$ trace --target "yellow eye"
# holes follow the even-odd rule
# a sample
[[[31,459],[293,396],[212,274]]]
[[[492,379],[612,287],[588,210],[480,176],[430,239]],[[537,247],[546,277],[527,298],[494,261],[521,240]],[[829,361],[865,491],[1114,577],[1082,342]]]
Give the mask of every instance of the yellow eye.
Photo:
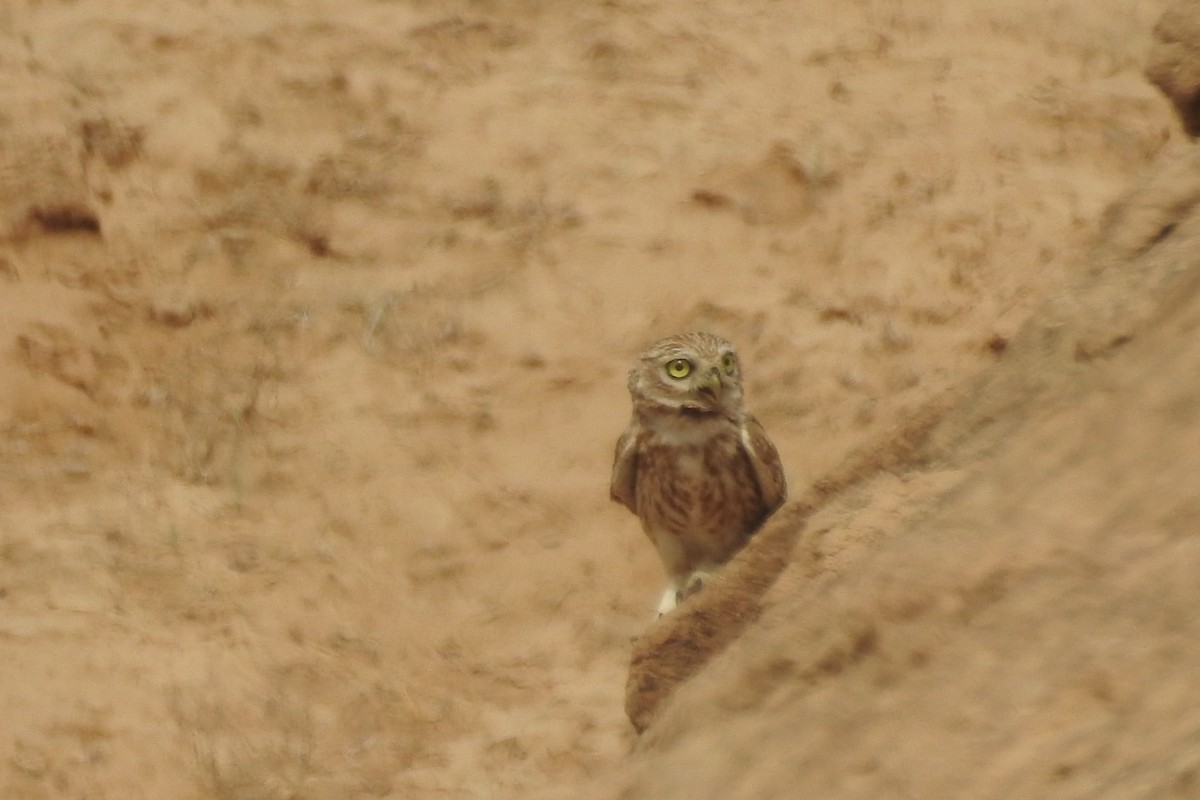
[[[688,359],[682,358],[676,358],[667,363],[666,368],[667,374],[674,379],[682,379],[687,377],[690,373],[692,369],[692,364]]]
[[[730,353],[725,353],[721,359],[721,366],[724,372],[728,375],[733,375],[736,370],[736,357]]]

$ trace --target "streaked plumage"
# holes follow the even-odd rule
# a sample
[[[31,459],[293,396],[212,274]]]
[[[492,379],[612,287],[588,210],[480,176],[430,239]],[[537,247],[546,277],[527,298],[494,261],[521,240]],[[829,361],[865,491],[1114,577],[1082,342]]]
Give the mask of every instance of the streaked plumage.
[[[631,423],[617,443],[610,496],[634,512],[659,553],[668,577],[668,585],[658,609],[660,615],[669,611],[683,598],[698,590],[711,573],[727,561],[786,499],[786,483],[778,453],[761,426],[743,407],[741,366],[733,345],[712,333],[688,333],[661,339],[642,353],[628,376],[633,408]]]

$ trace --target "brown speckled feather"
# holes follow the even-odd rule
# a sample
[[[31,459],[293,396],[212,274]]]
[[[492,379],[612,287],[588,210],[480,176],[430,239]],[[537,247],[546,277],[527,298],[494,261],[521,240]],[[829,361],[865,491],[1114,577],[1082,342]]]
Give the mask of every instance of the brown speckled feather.
[[[637,513],[647,531],[656,542],[664,535],[678,537],[682,554],[669,565],[672,576],[682,579],[695,570],[714,567],[727,561],[754,531],[769,512],[762,500],[751,459],[743,446],[738,430],[731,426],[714,434],[701,443],[686,445],[672,444],[653,434],[644,437],[637,455],[640,475],[635,487]]]
[[[743,446],[750,457],[764,505],[768,510],[768,514],[776,510],[786,501],[787,493],[785,475],[778,451],[767,436],[761,424],[751,415],[747,414],[742,429]]]
[[[610,498],[620,503],[636,515],[635,491],[637,468],[636,450],[637,428],[631,425],[619,438],[616,447],[610,487]]]

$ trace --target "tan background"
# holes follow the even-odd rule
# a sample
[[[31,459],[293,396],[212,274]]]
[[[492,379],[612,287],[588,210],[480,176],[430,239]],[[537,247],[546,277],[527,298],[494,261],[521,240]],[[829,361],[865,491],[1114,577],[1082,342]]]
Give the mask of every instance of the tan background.
[[[645,342],[680,329],[710,328],[736,341],[747,365],[749,403],[777,442],[795,494],[920,411],[1014,360],[1009,343],[1038,307],[1073,295],[1104,209],[1153,162],[1184,147],[1177,120],[1140,72],[1162,2],[756,2],[570,3],[215,0],[161,5],[124,0],[20,1],[0,7],[0,741],[0,797],[166,798],[504,797],[597,791],[696,797],[720,784],[731,798],[767,790],[688,767],[725,764],[799,729],[823,733],[796,746],[815,796],[887,796],[966,785],[982,751],[963,748],[942,786],[888,780],[887,762],[929,753],[903,724],[927,704],[917,692],[896,701],[892,727],[853,728],[854,705],[878,702],[873,689],[810,698],[801,720],[730,728],[723,715],[772,703],[774,695],[677,709],[630,759],[635,738],[622,709],[631,638],[647,627],[663,576],[634,519],[606,498],[612,444],[626,421],[625,369]],[[779,584],[784,601],[842,574],[862,603],[903,604],[885,566],[942,551],[931,536],[892,536],[966,473],[949,463],[920,477],[883,476],[812,523],[797,557],[821,560]],[[913,635],[927,655],[888,665],[887,679],[917,685],[928,658],[961,663],[961,691],[986,697],[992,670],[1032,641],[1000,620],[1000,654],[950,642],[938,626]],[[1024,505],[956,522],[971,535],[951,546],[981,557],[980,582],[1025,546],[1001,525]],[[1012,734],[991,797],[1006,797],[1043,740]],[[1066,424],[1052,421],[1010,460],[1014,481]],[[988,753],[988,704],[948,721]],[[1012,389],[982,415],[1020,428],[1029,413]],[[1082,494],[1036,524],[1085,518],[1095,499]],[[1067,630],[1096,622],[1084,602],[1054,606]],[[1087,462],[1068,451],[1042,466],[1053,476]],[[1071,708],[1113,688],[1101,688],[1051,696]],[[950,560],[929,586],[952,581],[964,562]],[[1101,494],[1126,484],[1127,469],[1099,483]]]

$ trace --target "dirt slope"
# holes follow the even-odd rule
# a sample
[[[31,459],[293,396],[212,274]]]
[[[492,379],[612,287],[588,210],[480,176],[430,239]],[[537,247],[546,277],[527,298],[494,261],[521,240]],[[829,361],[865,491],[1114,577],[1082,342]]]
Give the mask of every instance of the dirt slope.
[[[1186,540],[1168,537],[1171,498],[1190,458],[1170,437],[1194,422],[1178,381],[1148,380],[1184,366],[1190,349],[1153,344],[1184,333],[1190,305],[1160,313],[1159,290],[1083,278],[1102,211],[1151,163],[1184,146],[1168,105],[1140,75],[1161,2],[952,2],[560,4],[212,0],[163,8],[130,0],[27,1],[0,7],[0,720],[0,796],[15,798],[514,797],[545,790],[680,791],[703,778],[745,793],[759,790],[726,762],[786,728],[815,788],[978,776],[979,741],[996,745],[983,788],[1014,785],[1044,752],[1011,723],[1026,708],[1033,733],[1082,743],[1063,780],[1097,752],[1076,726],[1112,724],[1112,748],[1125,747],[1159,703],[1174,704],[1190,623],[1170,614],[1189,592],[1137,556],[1187,567]],[[763,621],[675,698],[639,745],[622,708],[632,636],[644,644],[661,571],[633,519],[606,499],[611,447],[627,416],[623,371],[642,344],[667,332],[709,327],[738,342],[749,370],[749,403],[774,437],[798,496],[924,413],[975,396],[921,445],[928,468],[869,475],[806,521],[791,568],[763,600]],[[1044,647],[1021,648],[1045,618],[1122,657],[1080,686],[1068,669],[1036,682]],[[962,677],[930,718],[968,733],[936,774],[903,770],[923,740],[869,720],[909,718],[952,673]],[[1169,602],[1110,620],[1091,592],[1056,594],[1066,565],[1105,576],[1128,564],[1110,593],[1136,601],[1153,584]],[[1049,297],[1063,298],[1059,345],[1015,333]],[[1136,508],[1167,520],[1130,539],[1103,518]],[[806,677],[806,657],[846,651],[837,681]],[[1161,696],[1117,667],[1163,677]],[[1163,485],[1116,479],[1141,467]],[[1184,718],[1153,735],[1179,742]],[[673,771],[701,753],[711,770]],[[1123,651],[1126,632],[1158,647]],[[1096,548],[1092,530],[1111,530],[1111,548]],[[1183,224],[1150,253],[1171,253]],[[1105,305],[1103,285],[1133,310]],[[1087,334],[1079,319],[1114,320]],[[1063,605],[1050,618],[1038,597]]]
[[[628,788],[611,796],[1084,798],[1191,797],[1200,789],[1200,705],[1194,691],[1194,665],[1200,661],[1197,587],[1200,451],[1200,396],[1195,382],[1200,356],[1200,148],[1168,161],[1105,218],[1102,242],[1086,261],[1092,268],[1080,284],[1048,304],[1014,340],[1001,363],[978,381],[898,467],[868,475],[820,508],[799,533],[796,555],[769,594],[761,620],[665,702],[626,769]],[[830,565],[823,557],[831,541],[860,535],[907,494],[925,495],[914,513],[893,515],[872,546]]]

